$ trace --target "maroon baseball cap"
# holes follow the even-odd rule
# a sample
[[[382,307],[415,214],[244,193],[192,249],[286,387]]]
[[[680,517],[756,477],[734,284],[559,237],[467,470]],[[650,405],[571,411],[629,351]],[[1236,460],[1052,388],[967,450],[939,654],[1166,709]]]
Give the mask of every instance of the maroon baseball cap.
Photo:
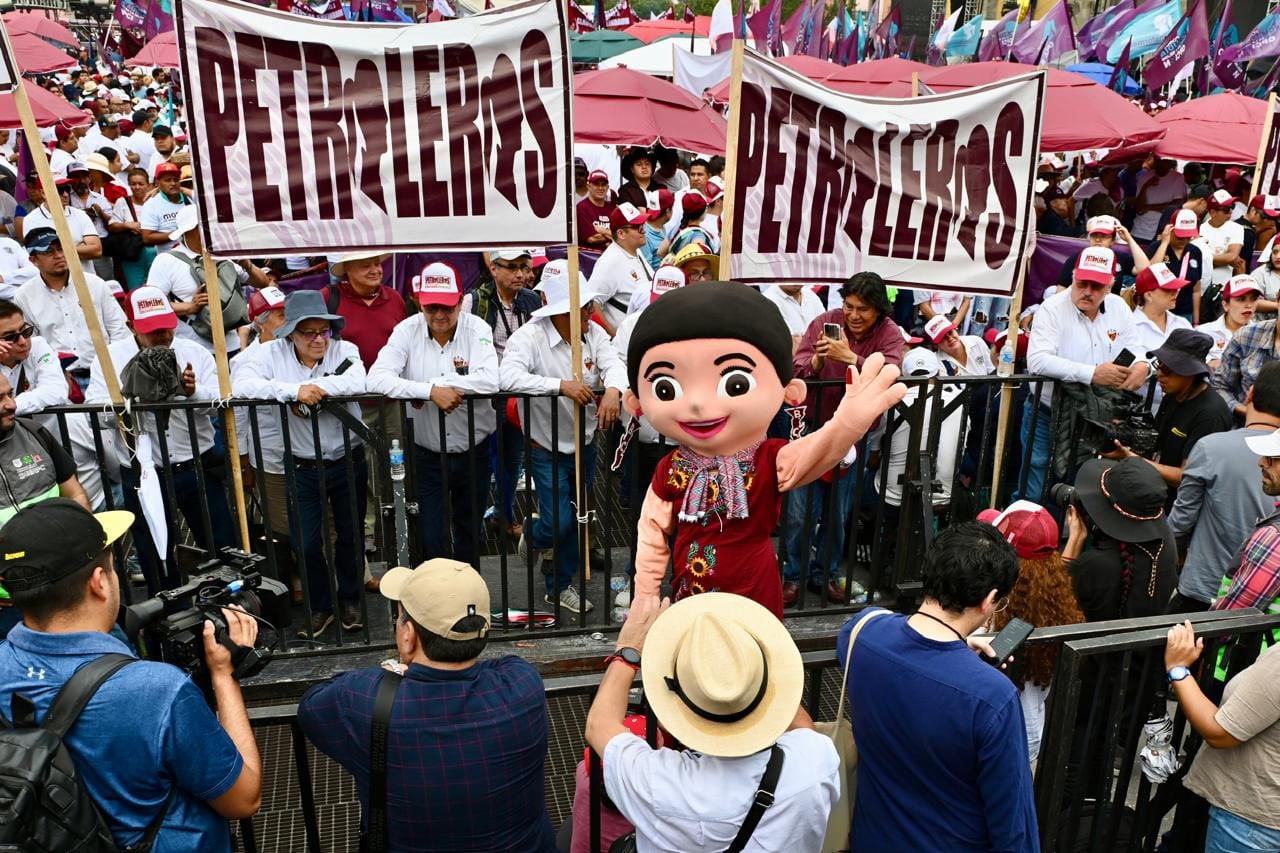
[[[1058,524],[1045,508],[1029,501],[1019,500],[1012,504],[1001,513],[993,509],[983,510],[977,517],[977,521],[993,525],[1014,548],[1020,559],[1034,559],[1048,557],[1057,550],[1060,536]]]
[[[682,209],[685,214],[699,214],[705,211],[707,207],[707,201],[701,193],[695,190],[690,190],[683,195],[682,200]]]
[[[666,189],[660,189],[658,192],[656,205],[650,205],[649,210],[660,215],[662,211],[668,210],[674,206],[674,193]]]
[[[180,165],[167,161],[156,166],[154,176],[157,178],[163,175],[170,174],[177,176],[181,176],[181,170]]]

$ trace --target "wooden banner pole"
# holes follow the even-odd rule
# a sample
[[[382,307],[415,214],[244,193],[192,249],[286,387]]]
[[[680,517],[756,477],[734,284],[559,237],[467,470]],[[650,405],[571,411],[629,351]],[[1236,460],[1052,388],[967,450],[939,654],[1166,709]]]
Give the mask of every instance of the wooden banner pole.
[[[580,533],[581,553],[584,569],[584,581],[591,581],[590,548],[590,523],[582,467],[582,444],[584,409],[581,404],[575,404],[574,417],[575,514],[577,521],[576,533]],[[583,370],[582,341],[583,330],[580,307],[579,260],[578,246],[570,243],[567,248],[567,259],[569,286],[569,311],[571,353],[574,381],[582,383],[584,376]],[[580,593],[585,601],[588,593],[583,589]]]
[[[83,267],[76,249],[76,244],[68,223],[28,97],[19,80],[12,91],[32,159],[37,171],[48,209],[68,264],[70,279],[89,331],[96,358],[101,366],[110,399],[113,405],[122,407],[123,403],[118,377],[111,360],[103,327],[85,279]]]
[[[206,293],[209,297],[210,326],[219,386],[219,398],[225,400],[232,396],[232,392],[221,302],[221,289],[214,259],[205,246],[201,246]],[[233,486],[242,550],[252,552],[248,521],[248,517],[234,415],[231,408],[223,408],[227,461],[232,474]]]
[[[1271,133],[1277,97],[1275,92],[1268,94],[1266,113],[1259,144],[1258,154],[1255,163],[1249,199],[1251,200],[1259,191],[1265,156],[1269,138]]]
[[[998,374],[1006,377],[1016,373],[1016,364],[1019,324],[1025,286],[1025,281],[1030,262],[1027,256],[1020,267],[1016,287],[1011,301],[1005,343],[997,369]],[[1001,385],[1001,398],[997,424],[997,431],[989,508],[997,508],[1004,457],[1015,390],[1015,383],[1007,382]],[[1011,356],[1007,359],[1003,356],[1007,353]]]
[[[725,157],[725,178],[724,201],[721,214],[720,229],[720,255],[717,279],[728,280],[732,278],[731,259],[733,247],[733,234],[737,215],[736,198],[737,145],[740,126],[742,77],[745,52],[745,41],[735,38],[732,43],[729,111]]]

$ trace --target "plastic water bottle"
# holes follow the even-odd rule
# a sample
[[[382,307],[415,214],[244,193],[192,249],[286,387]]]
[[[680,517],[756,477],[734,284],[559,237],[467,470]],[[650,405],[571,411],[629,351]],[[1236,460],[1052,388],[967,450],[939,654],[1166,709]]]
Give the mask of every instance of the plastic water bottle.
[[[1000,352],[997,374],[1002,377],[1012,376],[1015,372],[1015,349],[1016,343],[1012,345],[1007,343]]]
[[[391,480],[397,482],[405,480],[406,474],[404,459],[404,452],[400,445],[399,440],[393,440],[391,446],[389,454],[390,472],[390,476]]]

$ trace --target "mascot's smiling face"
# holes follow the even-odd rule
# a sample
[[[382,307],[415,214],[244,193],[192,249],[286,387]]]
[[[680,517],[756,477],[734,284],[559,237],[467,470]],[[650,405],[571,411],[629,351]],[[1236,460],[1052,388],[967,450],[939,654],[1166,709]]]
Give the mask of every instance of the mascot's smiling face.
[[[670,440],[706,456],[730,455],[762,440],[784,401],[794,405],[804,400],[805,386],[799,379],[783,384],[773,364],[761,349],[744,341],[728,338],[709,338],[661,343],[646,351],[639,366],[635,392],[628,390],[623,401],[631,415],[644,415],[658,432]]]

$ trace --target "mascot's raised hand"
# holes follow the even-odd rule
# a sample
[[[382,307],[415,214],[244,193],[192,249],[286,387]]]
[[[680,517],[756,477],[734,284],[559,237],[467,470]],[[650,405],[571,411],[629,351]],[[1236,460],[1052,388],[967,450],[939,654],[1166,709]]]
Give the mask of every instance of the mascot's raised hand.
[[[784,492],[813,481],[837,464],[882,414],[904,397],[905,387],[896,382],[898,371],[877,354],[868,358],[862,371],[849,368],[845,396],[831,419],[815,432],[793,442],[766,438],[769,425],[784,403],[797,406],[807,395],[803,381],[793,377],[791,333],[776,306],[753,289],[734,282],[708,282],[670,291],[655,301],[639,316],[626,350],[630,386],[623,402],[632,416],[644,415],[657,431],[680,446],[660,461],[642,507],[638,530],[636,597],[657,597],[670,562],[674,599],[711,590],[747,595],[782,617],[781,577],[770,539],[781,510]],[[674,551],[667,545],[674,532]]]

